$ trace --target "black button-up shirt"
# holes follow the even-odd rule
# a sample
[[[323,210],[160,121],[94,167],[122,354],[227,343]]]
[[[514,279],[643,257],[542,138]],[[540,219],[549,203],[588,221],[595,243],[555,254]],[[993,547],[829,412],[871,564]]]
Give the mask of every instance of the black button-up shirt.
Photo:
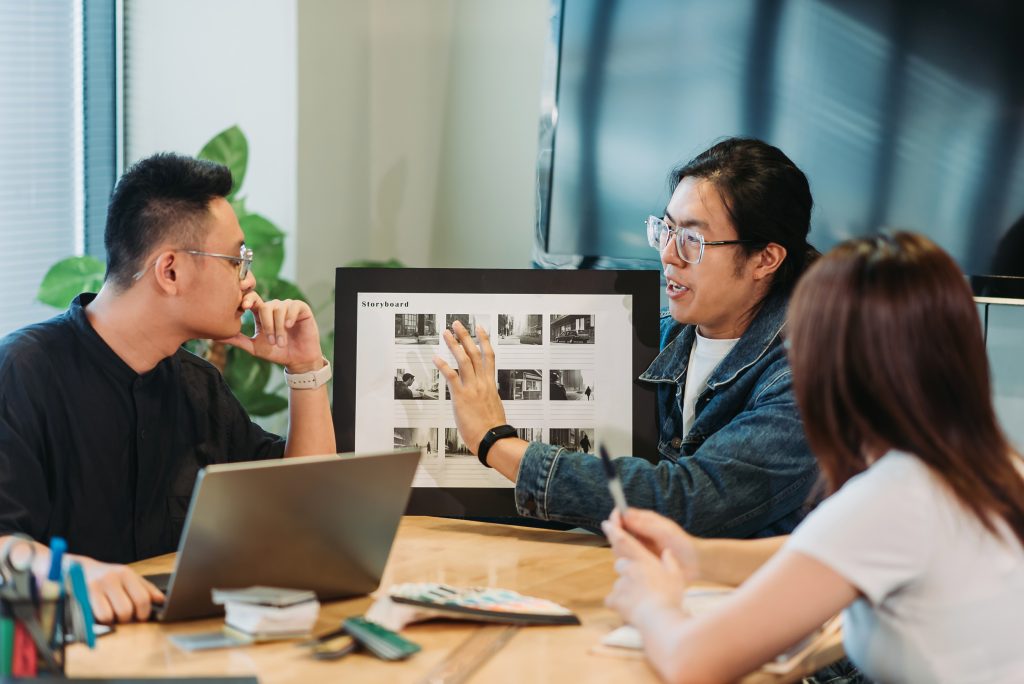
[[[121,360],[92,328],[83,310],[95,295],[82,294],[60,316],[16,331],[0,341],[0,534],[23,532],[46,544],[53,534],[67,538],[70,551],[108,562],[129,562],[176,550],[198,470],[208,464],[282,457],[285,440],[254,425],[215,367],[182,349],[141,376]]]

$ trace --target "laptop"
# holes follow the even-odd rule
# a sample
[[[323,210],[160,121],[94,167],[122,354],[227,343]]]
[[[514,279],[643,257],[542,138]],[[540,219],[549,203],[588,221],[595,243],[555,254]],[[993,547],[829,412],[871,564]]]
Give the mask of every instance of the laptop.
[[[372,454],[315,456],[209,466],[199,471],[172,574],[148,577],[162,589],[166,583],[166,602],[157,612],[157,619],[169,622],[221,614],[224,608],[211,603],[212,588],[242,588],[254,585],[313,590],[321,601],[366,594],[378,587],[398,525],[408,501],[412,481],[420,456],[420,449],[405,449]]]

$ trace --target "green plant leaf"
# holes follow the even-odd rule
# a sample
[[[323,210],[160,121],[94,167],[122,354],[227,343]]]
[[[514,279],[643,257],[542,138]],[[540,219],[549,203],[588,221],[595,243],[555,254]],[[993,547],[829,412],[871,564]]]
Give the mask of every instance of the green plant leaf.
[[[244,233],[246,246],[253,250],[254,256],[252,268],[258,284],[262,280],[276,279],[284,259],[284,233],[264,217],[258,214],[247,214],[239,219],[240,225]]]
[[[287,408],[288,406],[288,400],[281,396],[274,394],[260,393],[260,394],[249,398],[248,403],[245,404],[247,411],[250,415],[263,417],[273,415]]]
[[[352,261],[345,265],[346,267],[355,268],[405,268],[405,265],[397,259],[392,258],[386,261],[360,260]]]
[[[92,256],[77,256],[63,259],[52,266],[45,275],[37,294],[37,299],[43,303],[61,309],[67,308],[73,298],[82,292],[97,292],[102,285],[105,267],[102,262]]]
[[[209,345],[209,340],[194,339],[193,340],[189,340],[183,343],[182,347],[191,353],[197,356],[203,357]]]
[[[303,301],[308,304],[308,300],[302,291],[293,283],[284,279],[279,278],[268,281],[268,286],[266,290],[267,298],[272,299],[294,299]]]
[[[227,199],[231,200],[238,191],[242,184],[247,170],[248,154],[248,145],[246,137],[237,125],[224,130],[213,137],[202,149],[199,153],[198,157],[225,165],[231,171],[233,184]]]
[[[229,351],[224,375],[226,380],[240,402],[248,409],[248,400],[253,398],[263,393],[271,374],[273,364],[267,361],[255,357],[239,349],[232,347]]]
[[[279,273],[284,260],[284,249],[283,245],[268,245],[258,251],[254,249],[254,259],[252,265],[252,269],[257,282],[269,282],[277,279]]]
[[[246,245],[254,250],[263,248],[269,245],[283,245],[284,233],[271,222],[260,214],[248,213],[239,220],[244,233]]]
[[[255,333],[255,323],[254,316],[251,310],[248,310],[243,313],[241,320],[241,333],[251,338]]]
[[[287,408],[288,403],[286,398],[265,391],[270,377],[276,366],[268,361],[258,359],[235,347],[231,347],[228,352],[225,374],[225,378],[237,398],[251,416],[267,416],[275,414]]]

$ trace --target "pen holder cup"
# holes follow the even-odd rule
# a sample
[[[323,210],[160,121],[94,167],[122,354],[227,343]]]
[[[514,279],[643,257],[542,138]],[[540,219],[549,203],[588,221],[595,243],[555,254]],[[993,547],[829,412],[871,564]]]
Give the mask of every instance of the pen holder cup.
[[[46,677],[63,678],[65,670],[65,636],[67,632],[67,613],[64,597],[54,599],[2,599],[5,626],[0,637],[2,641],[3,661],[0,665],[5,674],[15,677],[31,675]]]

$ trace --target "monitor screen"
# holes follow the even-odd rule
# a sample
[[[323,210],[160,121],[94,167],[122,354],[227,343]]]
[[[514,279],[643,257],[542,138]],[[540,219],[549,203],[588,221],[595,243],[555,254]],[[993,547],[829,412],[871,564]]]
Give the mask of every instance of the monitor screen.
[[[646,243],[643,221],[649,214],[662,215],[670,193],[668,171],[728,135],[754,136],[778,146],[807,174],[815,201],[810,242],[823,251],[846,238],[889,227],[925,232],[951,253],[968,275],[1024,275],[1024,4],[1014,0],[553,0],[552,56],[549,61],[552,112],[547,152],[542,124],[538,261],[550,265],[589,265],[656,264],[658,256]]]

